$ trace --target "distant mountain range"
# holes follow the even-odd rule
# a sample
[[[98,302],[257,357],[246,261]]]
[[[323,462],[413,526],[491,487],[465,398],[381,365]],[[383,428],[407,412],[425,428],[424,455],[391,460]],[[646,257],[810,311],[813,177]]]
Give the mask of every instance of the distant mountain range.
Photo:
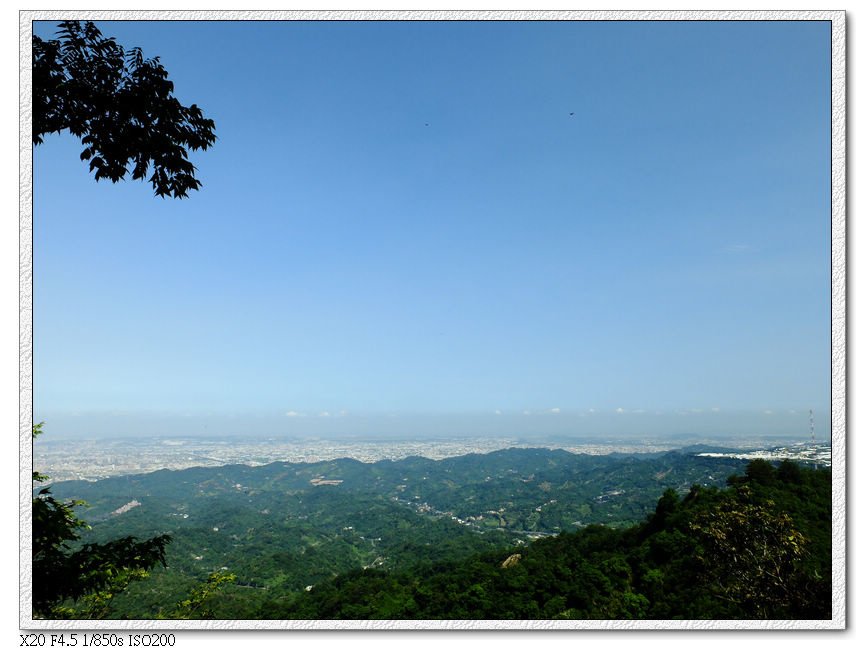
[[[183,594],[214,571],[229,571],[237,575],[237,584],[253,589],[257,597],[288,597],[335,575],[366,567],[397,571],[424,562],[454,561],[482,551],[529,543],[535,539],[599,524],[622,527],[644,521],[666,489],[685,495],[693,485],[723,486],[730,475],[743,472],[746,460],[702,457],[683,451],[652,454],[578,455],[561,450],[516,448],[437,460],[417,457],[368,463],[347,459],[310,463],[276,462],[261,466],[231,465],[114,477],[94,482],[66,481],[53,484],[55,497],[87,501],[79,515],[93,526],[82,541],[104,541],[128,535],[145,538],[168,533],[174,538],[167,552],[168,567],[115,598],[118,615],[140,616]]]

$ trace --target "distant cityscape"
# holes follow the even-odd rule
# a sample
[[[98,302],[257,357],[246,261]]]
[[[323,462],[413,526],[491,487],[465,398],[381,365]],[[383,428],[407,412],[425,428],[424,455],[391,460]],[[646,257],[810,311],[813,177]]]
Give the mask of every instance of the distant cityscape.
[[[34,444],[34,468],[50,477],[52,481],[75,480],[93,481],[112,476],[147,473],[163,469],[178,470],[194,467],[211,467],[235,464],[255,466],[274,462],[309,463],[345,458],[350,458],[369,463],[387,459],[396,460],[412,456],[419,456],[435,460],[469,454],[482,454],[506,448],[538,448],[561,449],[577,454],[602,455],[616,453],[660,453],[684,448],[700,455],[781,460],[786,458],[823,466],[831,465],[831,445],[827,442],[815,442],[775,437],[734,439],[676,436],[666,440],[618,439],[579,439],[461,438],[414,440],[348,440],[292,439],[271,437],[235,438],[123,438],[73,441],[37,440]]]
[[[782,446],[766,449],[737,452],[703,452],[696,455],[711,457],[725,457],[749,460],[760,458],[771,461],[781,461],[787,459],[791,459],[810,464],[815,464],[821,466],[831,466],[831,446],[827,443],[801,443],[787,446]]]

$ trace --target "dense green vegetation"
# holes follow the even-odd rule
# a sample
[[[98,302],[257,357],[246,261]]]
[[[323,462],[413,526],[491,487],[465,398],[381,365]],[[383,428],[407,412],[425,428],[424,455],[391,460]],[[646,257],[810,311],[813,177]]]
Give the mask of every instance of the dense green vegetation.
[[[745,477],[733,479],[727,490],[694,486],[682,500],[672,489],[664,493],[652,515],[643,524],[623,529],[595,525],[535,542],[529,546],[489,552],[467,560],[390,573],[372,569],[352,572],[315,587],[287,607],[264,613],[279,618],[334,619],[538,619],[733,619],[742,618],[809,619],[830,618],[830,483],[828,470],[812,471],[785,462],[778,470],[755,460]]]
[[[786,462],[777,470],[771,465],[676,452],[650,455],[581,456],[555,450],[513,449],[436,461],[417,458],[366,464],[346,459],[310,464],[275,463],[261,467],[233,466],[158,472],[99,481],[59,483],[53,488],[66,498],[84,499],[91,505],[83,515],[93,526],[82,541],[94,543],[131,535],[141,538],[170,534],[165,567],[155,569],[147,580],[131,584],[102,610],[105,617],[153,618],[179,616],[230,618],[689,618],[798,616],[828,616],[830,491],[828,470],[815,472]],[[776,549],[778,580],[737,579],[754,593],[729,582],[736,573],[720,571],[725,557],[735,556],[724,543],[739,522],[750,522],[739,531],[761,530],[762,550]],[[756,576],[763,568],[753,563],[747,570]],[[219,578],[231,574],[233,584]]]
[[[142,541],[129,535],[99,543],[78,543],[88,526],[76,513],[76,508],[83,505],[80,501],[56,499],[50,487],[40,486],[50,478],[34,470],[32,474],[35,495],[32,501],[32,610],[34,618],[67,618],[74,613],[73,607],[63,605],[68,601],[78,604],[77,610],[92,618],[104,616],[112,596],[124,590],[131,582],[145,578],[149,569],[158,563],[165,564],[165,547],[171,541],[169,536],[161,535]],[[31,427],[34,439],[42,433],[42,422]]]

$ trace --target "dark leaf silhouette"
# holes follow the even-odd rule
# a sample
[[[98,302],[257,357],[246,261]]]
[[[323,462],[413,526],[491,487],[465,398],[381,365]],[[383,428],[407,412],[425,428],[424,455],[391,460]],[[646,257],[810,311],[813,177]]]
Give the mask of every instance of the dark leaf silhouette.
[[[202,184],[195,177],[195,168],[187,159],[187,150],[206,150],[215,143],[214,121],[205,117],[198,105],[183,106],[173,95],[174,86],[157,57],[145,59],[140,48],[132,48],[127,52],[112,38],[103,36],[95,25],[89,22],[65,21],[60,26],[56,40],[45,40],[33,35],[33,143],[41,145],[46,134],[67,131],[80,138],[85,147],[80,156],[82,160],[90,160],[90,168],[96,180],[106,179],[115,182],[125,178],[132,163],[132,179],[143,180],[151,166],[155,172],[149,179],[156,195],[183,198]]]

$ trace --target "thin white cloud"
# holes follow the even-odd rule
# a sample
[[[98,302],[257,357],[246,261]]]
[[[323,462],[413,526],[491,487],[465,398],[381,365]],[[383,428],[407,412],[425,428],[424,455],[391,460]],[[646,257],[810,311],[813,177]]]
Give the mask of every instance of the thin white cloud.
[[[767,415],[773,415],[774,412],[771,410],[764,410],[763,413]]]
[[[330,413],[327,411],[323,411],[319,413],[319,417],[330,417]]]
[[[302,416],[302,414],[292,410],[285,413],[286,417],[298,417]]]
[[[527,415],[526,416],[531,414],[531,411],[527,410],[524,410],[523,413],[523,415]]]
[[[555,414],[559,414],[561,411],[561,409],[557,407],[556,407],[549,409],[549,412]]]
[[[614,411],[618,414],[620,414],[625,413],[625,409],[621,408],[623,407],[619,407]]]
[[[501,410],[496,409],[495,412],[496,415],[500,415],[502,414]]]

